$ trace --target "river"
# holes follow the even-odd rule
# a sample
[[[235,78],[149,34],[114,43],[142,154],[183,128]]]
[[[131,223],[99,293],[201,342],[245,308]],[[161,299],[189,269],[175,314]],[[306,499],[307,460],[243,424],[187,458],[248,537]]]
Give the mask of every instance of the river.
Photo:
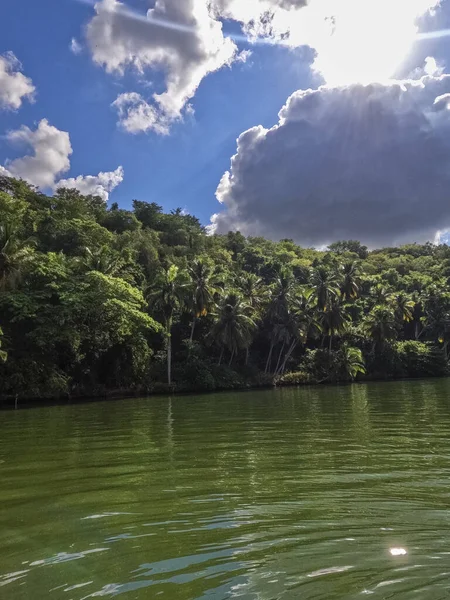
[[[154,398],[47,407],[0,413],[0,597],[4,600],[79,600],[99,597],[132,600],[163,598],[170,600],[308,600],[356,599],[361,597],[432,600],[450,598],[450,380],[289,389],[170,398]]]

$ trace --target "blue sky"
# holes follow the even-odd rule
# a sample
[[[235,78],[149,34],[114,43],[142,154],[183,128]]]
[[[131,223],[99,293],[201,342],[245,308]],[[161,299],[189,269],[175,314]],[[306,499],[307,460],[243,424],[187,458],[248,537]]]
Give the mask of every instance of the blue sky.
[[[43,118],[59,129],[69,132],[73,149],[70,171],[64,177],[110,171],[123,164],[125,175],[124,180],[111,195],[111,201],[117,201],[122,207],[129,207],[133,198],[159,202],[167,210],[178,207],[186,208],[207,223],[211,214],[217,210],[215,190],[235,151],[237,138],[241,132],[256,124],[272,125],[287,97],[296,89],[313,84],[314,77],[307,66],[298,59],[305,51],[265,45],[252,47],[252,55],[247,63],[225,68],[204,79],[193,102],[196,115],[174,125],[169,136],[145,135],[130,135],[117,128],[117,114],[109,107],[120,92],[130,87],[138,91],[146,88],[132,72],[122,77],[108,75],[102,68],[94,64],[87,50],[76,56],[69,49],[72,38],[82,39],[82,30],[94,13],[92,7],[70,0],[2,0],[0,28],[1,53],[11,50],[22,63],[25,74],[31,77],[37,89],[36,100],[33,104],[25,102],[18,112],[0,112],[0,131],[5,132],[25,124],[30,127]],[[23,153],[22,148],[14,148],[3,137],[0,141],[0,164]],[[143,7],[144,1],[133,4]],[[240,46],[250,48],[249,43]]]
[[[448,132],[446,119],[430,115],[436,99],[450,92],[445,70],[450,37],[409,43],[410,28],[438,30],[449,26],[448,0],[362,0],[380,34],[370,47],[372,33],[357,36],[346,45],[330,44],[322,39],[323,16],[319,7],[330,0],[312,0],[306,9],[301,0],[290,0],[290,10],[279,0],[216,0],[215,11],[207,13],[206,0],[185,0],[182,11],[178,0],[159,0],[159,5],[146,0],[130,0],[126,5],[144,17],[146,9],[155,9],[154,17],[187,27],[194,21],[193,34],[156,27],[140,30],[140,21],[125,20],[114,0],[100,0],[110,11],[105,13],[77,0],[1,0],[0,55],[8,56],[10,72],[21,70],[35,88],[34,101],[24,96],[19,107],[4,106],[0,113],[0,165],[36,184],[23,165],[13,161],[30,153],[31,136],[44,118],[53,129],[70,134],[70,149],[66,167],[54,174],[54,182],[112,172],[123,166],[123,181],[109,193],[109,200],[128,208],[134,198],[160,203],[167,210],[181,206],[208,224],[212,213],[223,212],[215,221],[218,230],[239,229],[250,235],[266,235],[273,238],[292,237],[305,245],[326,243],[336,237],[362,237],[371,244],[426,240],[450,226],[450,212],[443,208],[447,175],[442,157],[444,140]],[[206,49],[205,22],[222,25],[226,33],[240,33],[233,49],[226,49],[223,35],[216,32],[215,43],[233,56],[222,59],[190,89],[197,61],[217,60],[217,49]],[[417,172],[410,148],[423,146],[421,119],[425,118],[435,140],[426,150],[438,154],[438,174],[422,164],[419,182],[408,173]],[[125,122],[136,106],[157,112],[156,120],[168,130],[162,136],[153,124],[140,131],[128,131]],[[336,29],[361,31],[361,16],[357,8],[350,15],[353,0],[336,0]],[[432,181],[430,220],[413,222],[407,215],[419,202],[404,183],[406,178],[425,197]],[[378,103],[383,116],[391,114],[391,128],[384,123],[354,123],[356,94],[360,113]],[[165,91],[171,73],[183,77],[188,71],[187,82],[178,86],[165,105],[151,96]],[[416,82],[392,104],[393,77]],[[120,96],[139,94],[139,101],[124,104],[123,116],[113,104]],[[239,136],[245,132],[228,179],[226,175]],[[383,131],[384,138],[371,147],[365,163],[360,153]],[[168,65],[153,58],[160,50],[173,61]],[[359,130],[344,133],[346,148],[342,150],[342,123]],[[105,35],[110,18],[115,18],[112,40]],[[394,168],[382,166],[389,156],[400,162]],[[397,151],[393,152],[392,132],[398,125]],[[307,112],[320,103],[321,118]],[[70,51],[73,38],[81,47],[79,54]],[[368,163],[379,166],[375,173],[366,169]],[[409,108],[399,121],[399,106]],[[418,84],[422,76],[428,77],[423,90]],[[373,221],[373,232],[360,221]],[[400,45],[390,25],[399,29]],[[278,112],[286,105],[284,118],[279,121]],[[387,210],[383,220],[370,218]],[[352,164],[343,162],[343,154],[352,157]],[[7,133],[29,128],[16,137]],[[274,43],[251,43],[256,38]],[[115,55],[121,44],[128,50]],[[214,195],[222,179],[218,194],[222,207]],[[373,153],[385,148],[382,158]],[[10,52],[21,62],[13,64]],[[272,14],[268,28],[267,8]],[[368,84],[383,86],[374,91]],[[363,193],[365,180],[371,187]],[[336,130],[340,138],[329,137]],[[402,183],[394,179],[401,172]],[[312,87],[314,94],[304,95]]]

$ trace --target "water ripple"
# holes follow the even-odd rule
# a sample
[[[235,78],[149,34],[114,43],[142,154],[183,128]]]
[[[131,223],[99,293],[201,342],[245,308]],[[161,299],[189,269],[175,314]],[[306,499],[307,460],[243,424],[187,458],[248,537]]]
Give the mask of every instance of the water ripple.
[[[365,595],[400,600],[442,600],[450,598],[450,524],[448,483],[450,474],[450,380],[256,392],[195,397],[147,399],[0,413],[0,467],[0,557],[3,571],[0,581],[6,600],[78,600],[101,597],[140,600],[159,597],[174,600],[356,600]]]

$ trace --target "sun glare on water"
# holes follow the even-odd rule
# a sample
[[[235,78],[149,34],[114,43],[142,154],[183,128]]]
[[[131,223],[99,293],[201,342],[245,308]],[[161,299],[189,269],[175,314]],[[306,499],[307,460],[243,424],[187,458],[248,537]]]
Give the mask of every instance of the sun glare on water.
[[[353,83],[383,82],[392,78],[410,51],[417,34],[417,19],[438,4],[440,0],[316,0],[300,11],[298,22],[290,26],[292,40],[307,39],[309,44],[317,51],[315,67],[323,76],[328,85],[342,85]]]

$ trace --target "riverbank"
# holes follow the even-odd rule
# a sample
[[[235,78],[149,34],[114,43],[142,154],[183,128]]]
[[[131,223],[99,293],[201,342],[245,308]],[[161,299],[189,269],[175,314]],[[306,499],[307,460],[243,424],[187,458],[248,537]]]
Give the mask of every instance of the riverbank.
[[[144,388],[99,390],[94,394],[77,395],[39,398],[0,398],[0,410],[22,409],[43,406],[54,406],[70,404],[80,404],[100,402],[109,400],[116,401],[137,398],[148,398],[165,396],[169,397],[174,395],[187,397],[196,395],[206,396],[224,392],[239,392],[263,390],[282,388],[311,387],[340,387],[353,384],[364,384],[368,383],[418,381],[430,379],[447,379],[450,375],[422,375],[403,377],[384,376],[380,374],[360,377],[354,381],[335,381],[325,380],[319,381],[309,377],[305,373],[299,372],[297,373],[289,373],[281,377],[268,376],[261,373],[259,378],[242,380],[230,378],[227,385],[207,390],[203,388],[194,389],[190,386],[175,383],[170,386],[166,383],[157,383],[149,388]],[[234,371],[235,375],[240,375]]]

